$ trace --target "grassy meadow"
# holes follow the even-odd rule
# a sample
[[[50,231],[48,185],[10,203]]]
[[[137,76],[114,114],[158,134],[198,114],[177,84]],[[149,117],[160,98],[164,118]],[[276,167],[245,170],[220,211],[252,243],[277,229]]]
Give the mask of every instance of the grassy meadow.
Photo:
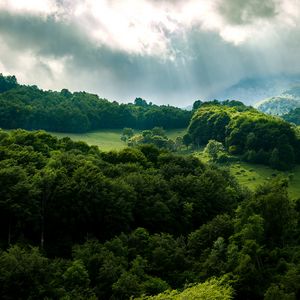
[[[273,178],[277,176],[283,176],[289,179],[289,193],[292,198],[300,197],[300,168],[299,164],[296,168],[287,172],[282,172],[272,169],[268,166],[253,164],[245,163],[243,162],[238,163],[231,163],[230,168],[231,173],[235,176],[241,185],[246,186],[253,191],[258,185],[262,185]]]
[[[65,133],[49,132],[53,135],[59,138],[65,137],[69,137],[76,141],[83,141],[90,145],[95,145],[99,147],[103,151],[118,150],[122,149],[126,147],[126,143],[121,141],[120,136],[121,138],[122,130],[118,129],[109,129],[105,130],[101,130],[85,133],[75,134],[77,133]],[[182,136],[186,129],[176,129],[174,130],[166,130],[166,133],[169,138],[174,139],[178,136]],[[137,129],[135,132],[136,133],[140,132]]]
[[[232,162],[229,164],[224,164],[224,167],[228,167],[231,173],[237,180],[241,185],[246,187],[253,191],[260,185],[262,185],[270,180],[274,179],[278,176],[283,176],[289,180],[289,195],[293,198],[300,198],[300,167],[299,165],[293,169],[286,172],[275,170],[267,166],[260,164],[252,164],[241,161],[237,162]],[[202,151],[196,151],[195,155],[207,163],[209,160],[208,156]]]

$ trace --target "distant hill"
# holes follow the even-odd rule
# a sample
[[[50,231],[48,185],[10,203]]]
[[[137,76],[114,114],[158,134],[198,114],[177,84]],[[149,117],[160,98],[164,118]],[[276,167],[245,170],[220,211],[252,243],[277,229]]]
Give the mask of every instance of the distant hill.
[[[300,107],[299,107],[295,109],[286,114],[283,115],[282,118],[287,121],[291,123],[293,123],[297,125],[300,125]]]
[[[192,113],[193,112],[166,105],[159,106],[140,98],[136,98],[133,103],[121,104],[100,98],[96,95],[84,92],[76,92],[72,93],[66,89],[59,91],[45,91],[35,86],[19,85],[15,76],[3,76],[0,72],[0,127],[7,129],[23,128],[29,130],[42,129],[47,131],[80,133],[102,129],[121,129],[125,127],[131,127],[137,129],[150,129],[156,126],[162,127],[166,129],[185,128],[188,126]]]
[[[230,102],[225,104],[212,102],[202,104],[193,116],[189,126],[187,134],[183,137],[184,141],[188,141],[193,145],[197,147],[204,146],[212,140],[222,143],[230,154],[238,155],[244,160],[253,163],[264,164],[279,170],[288,170],[295,166],[296,161],[299,162],[300,154],[300,147],[299,140],[296,135],[294,126],[278,117],[265,114],[251,107],[241,105],[229,106]],[[226,160],[226,157],[221,158]],[[237,102],[232,104],[239,104]]]
[[[273,115],[279,115],[279,116],[287,114],[296,109],[300,107],[300,86],[295,86],[284,92],[281,95],[265,99],[264,100],[259,102],[255,105],[257,109],[265,113]]]
[[[275,95],[281,95],[284,91],[288,90],[291,86],[295,86],[299,85],[300,81],[300,74],[292,75],[286,75],[250,78],[246,78],[238,82],[231,86],[226,89],[212,95],[209,95],[209,99],[205,98],[204,100],[217,99],[221,100],[232,99],[241,99],[245,104],[249,105],[253,105],[257,102],[263,99],[269,98]]]

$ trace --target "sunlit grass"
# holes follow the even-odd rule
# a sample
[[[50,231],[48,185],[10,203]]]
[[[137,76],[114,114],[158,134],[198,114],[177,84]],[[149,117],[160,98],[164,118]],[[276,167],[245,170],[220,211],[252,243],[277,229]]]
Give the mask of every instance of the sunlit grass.
[[[78,133],[65,133],[49,132],[53,135],[59,138],[66,137],[70,137],[72,140],[77,141],[81,141],[85,142],[90,145],[94,145],[98,146],[101,150],[105,151],[114,150],[118,150],[122,149],[127,146],[126,145],[125,143],[121,141],[120,137],[122,132],[121,130],[113,130],[109,129],[111,130],[101,130],[92,132],[84,133],[76,134]]]
[[[51,134],[60,138],[65,137],[69,137],[75,141],[83,141],[90,145],[95,145],[99,147],[103,151],[116,150],[120,150],[126,147],[126,143],[122,142],[120,138],[123,130],[119,129],[114,130],[112,129],[108,129],[106,130],[100,130],[92,132],[76,134],[77,133],[64,133],[50,132]],[[178,136],[183,136],[185,132],[185,129],[175,129],[173,130],[166,130],[166,133],[169,138],[174,139]],[[135,130],[135,134],[141,131]]]
[[[289,187],[288,191],[290,196],[293,198],[300,198],[300,165],[289,171],[285,172],[275,170],[267,166],[259,164],[252,164],[240,161],[238,162],[233,162],[228,164],[221,164],[221,166],[228,167],[231,173],[237,180],[241,185],[246,187],[253,191],[259,186],[264,184],[278,176],[283,176],[289,180]],[[209,162],[209,157],[201,151],[196,151],[195,155],[205,162]]]

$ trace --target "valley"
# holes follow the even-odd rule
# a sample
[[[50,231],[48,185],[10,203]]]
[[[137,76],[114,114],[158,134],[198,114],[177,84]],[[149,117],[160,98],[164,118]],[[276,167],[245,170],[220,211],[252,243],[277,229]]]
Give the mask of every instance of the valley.
[[[272,169],[272,168],[258,164],[253,164],[241,161],[238,162],[233,162],[219,165],[225,168],[229,168],[230,172],[237,180],[241,185],[253,191],[260,185],[262,185],[270,180],[281,176],[289,180],[289,195],[293,198],[299,197],[300,193],[300,165],[291,170],[284,172]],[[49,133],[59,138],[68,137],[75,141],[82,141],[90,145],[97,145],[101,151],[121,150],[127,147],[125,142],[121,141],[122,130],[118,129],[119,130],[100,130],[81,134],[71,133],[63,133],[51,132]],[[176,152],[181,155],[191,154],[197,157],[204,162],[209,162],[209,158],[202,151],[196,150],[187,150],[183,147],[180,151]],[[166,134],[169,138],[174,140],[176,137],[185,135],[186,129],[176,129],[174,130],[165,130]],[[136,133],[140,133],[142,131],[135,131]]]

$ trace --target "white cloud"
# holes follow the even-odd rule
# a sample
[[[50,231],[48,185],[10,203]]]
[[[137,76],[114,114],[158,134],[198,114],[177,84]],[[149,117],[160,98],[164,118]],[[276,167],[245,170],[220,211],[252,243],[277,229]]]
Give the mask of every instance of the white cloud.
[[[62,20],[75,24],[85,31],[88,38],[92,38],[96,44],[109,46],[113,49],[124,51],[132,54],[147,55],[155,55],[174,59],[174,50],[169,37],[173,34],[182,34],[196,26],[200,30],[217,32],[225,41],[238,45],[245,43],[250,39],[258,39],[263,33],[270,34],[265,29],[277,30],[283,26],[292,27],[299,27],[300,9],[300,0],[268,0],[264,6],[257,0],[250,0],[246,3],[238,0],[208,0],[165,1],[143,0],[66,0],[62,1],[54,0],[1,0],[0,10],[6,10],[10,12],[37,14],[53,16]],[[231,22],[231,19],[241,18],[236,22]],[[221,7],[228,7],[229,9],[222,11]]]
[[[189,98],[208,95],[237,82],[242,78],[287,72],[296,74],[300,68],[300,20],[300,0],[265,0],[263,5],[264,9],[260,10],[261,1],[256,0],[89,0],[0,0],[0,71],[17,75],[21,82],[38,84],[44,88],[59,89],[64,86],[76,89],[85,89],[109,96],[118,100],[122,97],[130,97],[134,94],[154,96],[159,93],[173,99],[181,99],[181,94],[194,93]]]
[[[11,12],[24,13],[38,14],[49,15],[57,12],[59,8],[56,1],[54,0],[2,0],[0,3],[0,10],[6,10]]]

